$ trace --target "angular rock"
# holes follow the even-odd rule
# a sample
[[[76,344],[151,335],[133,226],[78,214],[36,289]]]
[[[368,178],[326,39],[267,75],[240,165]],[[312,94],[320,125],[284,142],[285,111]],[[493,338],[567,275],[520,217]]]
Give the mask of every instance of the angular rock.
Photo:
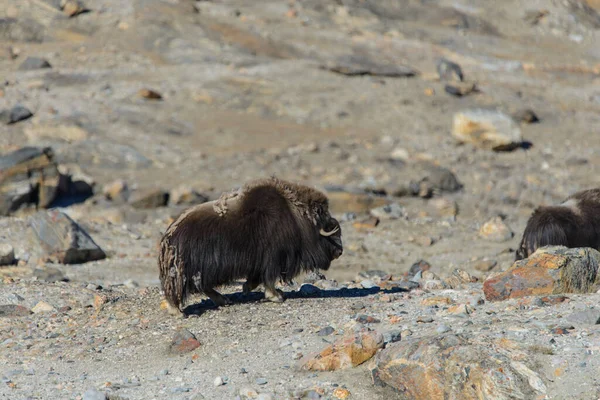
[[[436,67],[440,80],[449,81],[458,81],[462,82],[464,78],[463,73],[461,68],[458,64],[448,60],[442,57],[438,62]]]
[[[199,347],[201,344],[197,339],[191,332],[186,329],[179,329],[175,334],[169,347],[169,351],[174,354],[182,354],[190,352]]]
[[[169,193],[163,190],[159,189],[149,189],[147,190],[137,191],[132,194],[129,199],[129,203],[132,207],[136,208],[145,209],[162,207],[168,204],[169,198]]]
[[[454,114],[454,118],[452,134],[454,138],[463,143],[468,143],[480,148],[485,149],[499,151],[505,151],[512,150],[520,146],[523,142],[521,129],[513,119],[505,114],[494,110],[478,109],[472,109]]]
[[[463,186],[452,171],[446,168],[429,163],[422,163],[422,169],[423,171],[421,176],[423,176],[419,181],[410,181],[410,187],[413,195],[425,198],[431,197],[434,193],[447,192],[451,193],[460,190]]]
[[[43,313],[55,311],[54,307],[48,303],[43,301],[40,301],[33,307],[31,311],[36,314],[41,313]]]
[[[333,72],[349,76],[358,76],[365,75],[387,77],[411,77],[419,74],[416,70],[408,66],[400,65],[383,64],[366,57],[352,55],[348,56],[342,57],[324,66],[323,68]]]
[[[320,371],[331,371],[349,368],[359,365],[372,358],[377,351],[383,347],[384,343],[383,334],[373,331],[362,331],[354,334],[345,336],[332,345],[328,346],[318,354],[309,357],[301,362],[301,368],[305,370]]]
[[[89,11],[80,0],[61,0],[61,8],[64,14],[69,17],[73,17],[85,12]]]
[[[586,309],[588,310],[578,311],[573,313],[569,315],[565,318],[568,322],[576,326],[587,326],[600,324],[600,310],[594,309]]]
[[[532,124],[540,122],[539,118],[538,117],[534,111],[530,109],[522,109],[512,114],[513,119],[516,121],[520,123]]]
[[[12,108],[0,111],[0,121],[7,125],[14,124],[21,121],[31,118],[33,114],[30,110],[25,107],[20,105],[17,105]]]
[[[23,306],[14,304],[4,304],[0,306],[0,317],[16,317],[27,316],[33,313],[29,309]]]
[[[59,181],[59,174],[52,149],[48,148],[25,147],[0,157],[0,215],[8,215],[26,204],[33,204],[42,208],[48,207],[57,196]]]
[[[503,220],[501,217],[494,217],[488,221],[483,224],[479,231],[479,236],[487,240],[495,242],[504,242],[511,239],[514,235],[510,228]]]
[[[349,398],[351,394],[351,392],[350,391],[344,388],[340,388],[338,387],[333,391],[332,395],[334,399],[344,400]]]
[[[66,279],[62,272],[56,268],[50,267],[42,268],[34,269],[33,274],[37,279],[37,280],[46,282],[51,283],[59,281],[65,281]]]
[[[444,87],[445,92],[449,94],[457,97],[461,97],[466,96],[474,92],[479,92],[476,84],[472,82],[458,82],[451,84],[446,84]]]
[[[484,283],[483,289],[487,300],[494,301],[538,295],[546,295],[568,293],[591,293],[596,291],[600,282],[598,271],[600,263],[600,252],[590,248],[568,248],[561,246],[550,246],[540,248],[528,258],[516,262],[506,271],[490,277]]]
[[[51,64],[46,60],[42,58],[34,57],[27,57],[20,65],[18,69],[21,71],[25,71],[41,69],[47,69],[52,68]]]
[[[380,222],[380,219],[372,216],[362,220],[358,221],[357,221],[352,224],[355,229],[360,230],[367,230],[367,231],[376,227],[377,227]]]
[[[139,90],[138,95],[143,98],[153,100],[160,100],[163,98],[161,94],[153,90],[149,89],[143,89]]]
[[[105,197],[109,200],[118,201],[118,200],[125,201],[129,196],[129,191],[127,183],[123,179],[119,179],[104,186],[102,191]]]
[[[10,244],[6,243],[2,243],[1,245],[0,243],[0,266],[5,266],[14,264],[16,260],[15,261],[15,256],[14,249]]]
[[[30,219],[30,224],[37,236],[49,259],[64,264],[75,264],[104,259],[106,256],[104,252],[82,228],[67,215],[55,209],[37,213]]]
[[[500,399],[504,400],[533,398],[546,392],[546,388],[541,378],[524,364],[512,360],[505,352],[498,351],[488,343],[480,343],[475,340],[451,334],[444,334],[423,338],[408,338],[399,343],[391,345],[377,354],[371,373],[374,384],[388,385],[400,392],[403,399],[421,400],[468,399]]]
[[[452,273],[448,278],[444,279],[444,282],[446,286],[452,289],[458,289],[469,283],[473,283],[478,281],[478,279],[467,272],[461,269],[455,269]]]

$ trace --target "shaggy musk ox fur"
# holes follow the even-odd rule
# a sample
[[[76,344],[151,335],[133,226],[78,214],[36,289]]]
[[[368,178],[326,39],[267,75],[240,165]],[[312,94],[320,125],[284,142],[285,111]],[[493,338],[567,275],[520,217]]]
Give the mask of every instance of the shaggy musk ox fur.
[[[187,210],[169,226],[161,241],[158,262],[161,284],[171,312],[181,311],[188,294],[203,293],[210,297],[217,306],[231,303],[226,297],[216,292],[214,288],[241,279],[245,279],[244,292],[248,292],[263,284],[266,298],[278,302],[283,301],[283,296],[274,288],[277,281],[289,282],[301,272],[329,268],[331,261],[339,257],[343,251],[339,224],[328,212],[328,200],[324,194],[312,188],[273,178],[251,182],[239,190],[223,194],[218,200],[198,205]]]
[[[561,205],[540,207],[535,210],[528,222],[521,241],[519,248],[516,252],[516,261],[530,256],[537,248],[549,245],[560,245],[568,247],[590,247],[600,250],[600,189],[591,189],[578,192],[570,196]]]

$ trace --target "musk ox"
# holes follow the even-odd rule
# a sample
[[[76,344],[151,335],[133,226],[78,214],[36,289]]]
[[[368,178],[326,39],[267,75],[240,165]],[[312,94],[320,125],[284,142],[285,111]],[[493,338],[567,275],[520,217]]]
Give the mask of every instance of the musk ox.
[[[340,225],[329,213],[327,197],[322,193],[309,187],[272,178],[247,183],[242,189],[222,194],[219,199],[192,207],[183,213],[169,226],[161,240],[158,262],[161,285],[172,313],[181,312],[189,293],[204,293],[218,306],[230,304],[230,300],[216,291],[216,287],[241,279],[246,280],[243,286],[244,293],[250,292],[260,284],[264,285],[266,299],[276,302],[283,301],[282,294],[274,288],[277,281],[289,282],[303,271],[327,270],[333,260],[343,253]]]
[[[538,207],[529,219],[519,247],[516,253],[516,260],[527,258],[540,247],[548,245],[562,245],[568,247],[591,247],[600,250],[600,188],[577,192],[570,196],[562,203],[556,206],[546,206]]]

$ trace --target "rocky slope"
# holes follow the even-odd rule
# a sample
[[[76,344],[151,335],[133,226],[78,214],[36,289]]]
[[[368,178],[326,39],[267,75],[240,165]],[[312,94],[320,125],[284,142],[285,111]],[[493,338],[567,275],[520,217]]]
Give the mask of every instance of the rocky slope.
[[[0,154],[0,265],[0,332],[0,394],[6,398],[104,398],[93,389],[114,398],[315,398],[418,398],[416,394],[441,395],[435,385],[415,391],[390,364],[415,352],[434,358],[441,347],[449,358],[428,361],[460,360],[463,371],[447,369],[462,384],[491,364],[474,367],[478,356],[496,360],[509,386],[489,379],[488,395],[503,387],[505,398],[598,398],[596,307],[598,294],[541,296],[487,302],[482,284],[489,275],[508,269],[528,217],[536,205],[555,203],[577,190],[599,186],[598,121],[600,117],[599,67],[600,3],[592,0],[548,1],[311,1],[71,0],[0,0]],[[345,252],[315,287],[285,287],[291,294],[283,306],[261,302],[259,293],[225,309],[212,309],[210,301],[198,297],[189,319],[171,319],[160,308],[155,244],[171,219],[189,205],[210,199],[251,179],[273,175],[317,186],[328,193],[334,215],[341,221]],[[340,345],[367,329],[378,354],[359,366],[332,372],[302,370],[304,359],[340,339]],[[62,231],[39,230],[43,207],[60,207],[102,250],[93,261],[75,265],[47,247],[51,237],[56,251],[76,229],[62,217]],[[452,277],[457,267],[479,280],[444,286],[432,275],[416,289],[406,281],[417,273]],[[200,346],[181,355],[168,345],[180,327],[194,334]],[[450,382],[449,378],[428,371],[431,382]]]

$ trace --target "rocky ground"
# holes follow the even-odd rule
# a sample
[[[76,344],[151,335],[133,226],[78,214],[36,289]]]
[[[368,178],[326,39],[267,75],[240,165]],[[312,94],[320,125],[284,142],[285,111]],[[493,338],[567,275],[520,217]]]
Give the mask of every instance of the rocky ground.
[[[537,205],[556,203],[577,190],[600,186],[599,122],[600,118],[600,2],[594,0],[538,1],[314,1],[68,0],[0,0],[0,154],[0,265],[0,333],[0,395],[7,399],[110,398],[342,398],[373,399],[435,397],[442,394],[398,382],[392,360],[409,358],[410,349],[461,349],[453,359],[471,367],[447,373],[459,382],[492,365],[471,363],[478,355],[499,365],[508,387],[494,380],[482,389],[491,398],[598,399],[598,294],[571,294],[491,301],[482,292],[485,278],[509,268],[528,217]],[[234,296],[241,304],[215,310],[205,298],[194,299],[187,319],[170,318],[160,307],[155,245],[171,219],[191,204],[210,199],[249,180],[270,175],[314,185],[326,191],[343,230],[344,254],[314,286],[290,286],[285,304],[262,303],[260,295]],[[101,259],[72,265],[48,253],[38,234],[44,220],[35,208],[56,207],[79,225],[103,251]],[[302,369],[312,354],[341,339],[365,334],[374,344],[365,364],[327,372]],[[180,328],[194,335],[201,345],[179,355],[178,345],[168,347]],[[458,267],[474,279],[445,285],[435,276],[406,283],[417,272],[450,278]],[[26,146],[38,147],[28,161],[11,153]],[[414,382],[437,381],[433,373]]]

